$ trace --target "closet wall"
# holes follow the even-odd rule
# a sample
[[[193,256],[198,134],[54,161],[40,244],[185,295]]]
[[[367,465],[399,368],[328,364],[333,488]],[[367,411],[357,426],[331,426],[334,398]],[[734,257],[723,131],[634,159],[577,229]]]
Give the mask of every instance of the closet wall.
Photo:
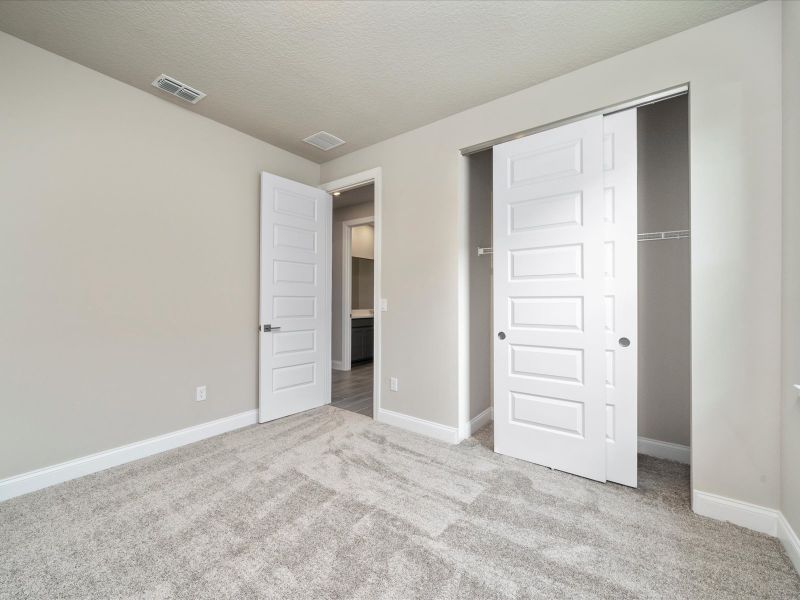
[[[492,210],[493,154],[490,149],[467,157],[467,195],[468,199],[467,226],[469,261],[468,275],[469,329],[469,370],[468,377],[469,419],[473,419],[492,405],[492,367],[493,363],[492,314],[492,255],[477,255],[477,247],[492,247]]]
[[[638,418],[639,436],[684,445],[690,445],[690,239],[638,242],[638,348]],[[689,229],[690,201],[688,118],[688,96],[682,96],[638,109],[638,227],[640,233]]]

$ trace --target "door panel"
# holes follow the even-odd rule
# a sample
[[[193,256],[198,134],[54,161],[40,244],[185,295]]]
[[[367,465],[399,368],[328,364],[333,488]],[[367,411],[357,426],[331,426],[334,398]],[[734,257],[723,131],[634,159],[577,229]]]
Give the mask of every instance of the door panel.
[[[637,110],[631,109],[604,118],[604,193],[608,207],[604,227],[607,252],[605,274],[605,342],[607,361],[606,397],[608,421],[607,440],[607,479],[625,485],[637,487],[637,353],[638,349],[637,310]],[[620,346],[619,339],[625,337],[631,344],[626,347]]]
[[[608,211],[603,186],[603,117],[594,117],[494,147],[493,231],[494,321],[496,335],[494,353],[495,451],[597,480],[606,481],[606,351],[605,343],[606,311],[605,272],[614,266],[614,251],[606,245],[604,222]]]
[[[331,198],[325,191],[266,173],[262,173],[261,184],[260,342],[259,422],[263,422],[319,406],[330,402],[330,330],[331,326],[330,257]],[[263,331],[266,324],[271,325],[272,331]]]

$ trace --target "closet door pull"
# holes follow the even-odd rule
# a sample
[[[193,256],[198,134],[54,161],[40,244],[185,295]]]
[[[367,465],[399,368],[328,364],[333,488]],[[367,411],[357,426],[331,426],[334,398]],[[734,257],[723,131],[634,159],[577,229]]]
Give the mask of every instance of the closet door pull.
[[[621,337],[618,341],[619,345],[624,348],[628,347],[631,343],[629,339],[625,337]]]

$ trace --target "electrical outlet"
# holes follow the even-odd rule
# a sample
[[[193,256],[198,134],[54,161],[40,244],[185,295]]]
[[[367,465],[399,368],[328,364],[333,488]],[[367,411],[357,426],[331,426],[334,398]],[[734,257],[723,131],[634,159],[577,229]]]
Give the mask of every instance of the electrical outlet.
[[[396,377],[391,377],[390,380],[390,391],[397,392],[399,388],[398,378]]]
[[[206,386],[198,386],[196,389],[196,401],[205,401],[207,396],[207,390]]]

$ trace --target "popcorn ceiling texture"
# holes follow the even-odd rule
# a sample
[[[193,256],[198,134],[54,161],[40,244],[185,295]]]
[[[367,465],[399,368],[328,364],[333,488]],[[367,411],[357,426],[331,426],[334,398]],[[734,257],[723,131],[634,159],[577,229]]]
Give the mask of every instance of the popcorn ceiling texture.
[[[690,28],[754,4],[751,0],[614,2],[597,0],[565,2],[196,2],[95,2],[58,0],[38,2],[0,1],[0,29],[17,37],[309,159],[322,162],[458,112]],[[209,95],[194,107],[160,92],[149,84],[163,72]],[[300,141],[321,129],[347,140],[345,145],[325,153]]]
[[[690,511],[688,466],[640,456],[639,489],[594,482],[492,453],[491,425],[456,447],[374,422],[367,417],[328,406],[262,425],[250,427],[0,503],[0,599],[45,598],[182,598],[371,599],[674,598],[689,599],[752,598],[793,599],[800,597],[800,581],[777,539],[696,515]]]

